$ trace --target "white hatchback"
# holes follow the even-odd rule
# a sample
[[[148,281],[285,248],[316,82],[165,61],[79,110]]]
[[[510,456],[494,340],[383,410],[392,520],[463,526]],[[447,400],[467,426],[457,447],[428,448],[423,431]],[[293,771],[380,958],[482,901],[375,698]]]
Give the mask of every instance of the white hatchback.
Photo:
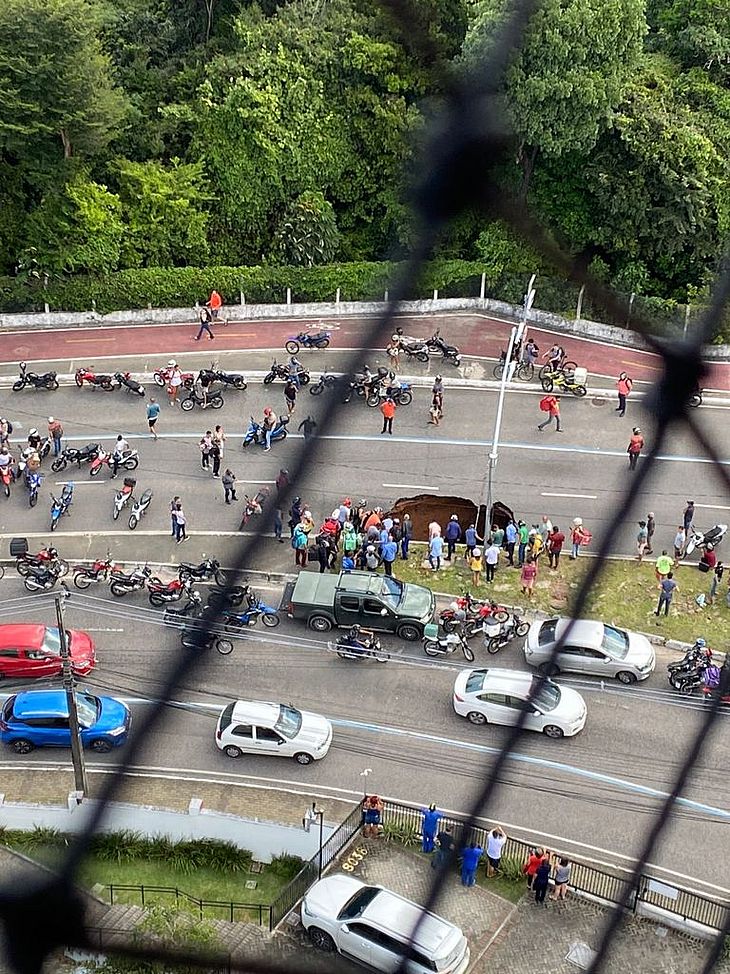
[[[284,704],[253,701],[237,701],[227,705],[220,714],[215,735],[216,745],[229,757],[236,758],[246,754],[257,754],[270,756],[293,757],[299,764],[306,765],[325,756],[331,745],[333,734],[332,724],[325,717]]]
[[[550,677],[562,671],[614,678],[627,685],[648,678],[655,668],[656,660],[654,648],[644,635],[599,622],[588,620],[575,620],[555,661],[550,658],[559,639],[563,638],[571,622],[568,618],[553,618],[532,622],[524,647],[525,661]]]
[[[515,725],[523,711],[528,708],[523,728],[543,733],[548,737],[557,738],[577,735],[585,726],[587,711],[585,702],[579,693],[569,687],[559,686],[547,679],[543,679],[542,686],[538,688],[541,678],[526,672],[491,667],[487,668],[462,670],[456,677],[453,695],[454,711],[476,725],[494,724]],[[528,704],[528,698],[534,693],[534,698]]]
[[[469,965],[470,951],[462,929],[434,913],[424,911],[419,905],[383,887],[368,885],[353,877],[341,873],[322,878],[310,888],[302,901],[301,912],[302,923],[315,947],[326,952],[334,951],[378,971],[392,973],[402,968],[409,974],[463,974]]]

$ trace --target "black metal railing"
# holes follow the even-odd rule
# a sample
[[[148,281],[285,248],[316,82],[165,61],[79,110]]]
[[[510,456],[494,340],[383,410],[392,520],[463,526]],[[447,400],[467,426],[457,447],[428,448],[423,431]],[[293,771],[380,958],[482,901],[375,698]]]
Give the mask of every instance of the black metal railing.
[[[108,890],[110,904],[121,903],[136,903],[144,907],[174,900],[175,906],[197,914],[200,919],[220,919],[232,922],[256,923],[263,926],[269,924],[270,904],[258,904],[229,901],[200,899],[176,887],[171,887],[137,884],[108,884],[104,887]]]

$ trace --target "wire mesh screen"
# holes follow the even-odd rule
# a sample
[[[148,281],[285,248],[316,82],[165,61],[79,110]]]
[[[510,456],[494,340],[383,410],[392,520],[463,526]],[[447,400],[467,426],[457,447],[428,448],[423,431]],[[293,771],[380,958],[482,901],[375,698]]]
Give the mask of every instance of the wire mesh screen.
[[[628,320],[624,300],[577,267],[518,199],[510,197],[496,177],[506,153],[515,152],[500,94],[502,78],[520,44],[535,5],[531,0],[518,0],[494,35],[479,64],[458,76],[441,63],[408,0],[381,0],[405,34],[439,76],[443,95],[431,123],[413,196],[418,235],[409,259],[389,289],[390,302],[379,320],[374,319],[362,342],[363,348],[383,347],[392,329],[391,322],[400,300],[411,293],[420,271],[448,224],[469,209],[478,208],[486,218],[501,220],[513,228],[567,281],[585,289],[586,299],[618,321]],[[34,886],[4,888],[0,896],[0,913],[4,923],[9,962],[18,974],[36,974],[55,950],[64,945],[94,948],[86,930],[83,903],[73,883],[91,836],[103,822],[110,802],[117,796],[123,773],[137,762],[144,741],[159,730],[166,708],[149,707],[135,728],[118,774],[105,777],[87,829],[74,840],[57,875],[39,879]],[[725,311],[730,289],[730,267],[722,262],[711,304],[681,342],[658,342],[651,321],[634,309],[630,326],[662,359],[663,371],[647,407],[657,424],[653,446],[609,521],[597,555],[579,586],[573,616],[579,618],[588,593],[598,581],[616,531],[650,477],[671,428],[685,426],[712,461],[724,491],[730,487],[728,469],[719,462],[718,450],[687,407],[690,396],[703,377],[702,351]],[[685,753],[663,805],[647,830],[631,881],[624,883],[625,894],[609,915],[589,971],[602,970],[624,907],[670,820],[674,807],[707,743],[727,686],[721,686],[714,694]],[[526,708],[473,797],[465,832],[480,816],[488,816],[497,796],[503,768],[519,745],[527,712]],[[210,651],[207,631],[216,625],[216,612],[207,609],[193,637],[198,649],[180,655],[161,681],[159,700],[173,699],[176,688],[188,684],[201,656]],[[322,459],[323,439],[335,426],[339,397],[333,396],[320,424],[319,436],[303,445],[290,469],[290,483],[295,483]],[[222,959],[185,951],[174,954],[132,941],[114,948],[130,957],[218,970]],[[302,971],[310,965],[299,956],[293,961],[257,956],[244,969],[262,972]],[[244,572],[257,539],[242,538],[236,568]],[[437,871],[424,909],[437,909],[444,876]],[[705,972],[714,968],[727,933],[727,920],[706,961]],[[355,351],[344,369],[346,374],[356,370],[361,351]],[[569,633],[568,629],[553,650],[553,662]]]

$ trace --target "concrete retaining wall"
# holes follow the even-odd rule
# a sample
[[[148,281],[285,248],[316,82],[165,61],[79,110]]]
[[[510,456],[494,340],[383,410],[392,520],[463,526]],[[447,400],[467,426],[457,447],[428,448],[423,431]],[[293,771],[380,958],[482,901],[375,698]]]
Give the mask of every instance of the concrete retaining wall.
[[[110,804],[100,830],[106,832],[129,830],[148,836],[164,835],[174,840],[212,838],[228,841],[241,848],[250,850],[255,860],[268,863],[274,856],[286,853],[308,860],[319,851],[319,827],[315,824],[309,833],[302,828],[244,818],[204,808],[200,799],[192,798],[187,813],[148,806],[114,803]],[[0,796],[0,826],[10,829],[30,830],[36,827],[54,828],[66,833],[80,833],[85,830],[96,802],[88,798],[78,805],[75,793],[70,793],[67,806],[61,806],[4,802],[4,796]],[[335,829],[325,823],[322,836],[325,841]]]

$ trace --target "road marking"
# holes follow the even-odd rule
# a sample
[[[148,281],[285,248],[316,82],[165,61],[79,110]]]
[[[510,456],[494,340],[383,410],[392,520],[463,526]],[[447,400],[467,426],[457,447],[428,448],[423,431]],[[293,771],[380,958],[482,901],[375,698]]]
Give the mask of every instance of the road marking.
[[[568,498],[591,499],[597,499],[597,495],[587,494],[561,493],[557,492],[541,492],[540,496],[547,497],[563,497]]]
[[[91,486],[98,486],[102,484],[106,483],[106,481],[85,481],[69,480],[67,481],[59,481],[53,482],[57,485],[65,486],[70,484],[74,486],[74,489],[78,487]]]
[[[227,332],[220,333],[233,337],[256,337],[258,333],[243,333],[231,332],[225,331]]]
[[[715,505],[695,504],[694,506],[697,508],[717,510],[730,510],[730,506]]]
[[[84,630],[85,632],[98,633],[123,633],[125,630],[121,628],[93,628],[85,627]]]
[[[105,338],[91,337],[93,338],[77,339],[65,339],[65,343],[67,344],[78,343],[76,344],[85,343],[114,343],[119,340],[116,338]]]
[[[621,360],[621,364],[632,366],[658,372],[664,370],[659,367],[653,366],[646,363],[642,363],[625,360]]]
[[[261,485],[275,484],[277,482],[274,480],[241,480],[237,479],[236,482],[238,484]]]
[[[439,491],[439,487],[427,485],[401,484],[391,483],[383,483],[382,486],[388,488],[394,488],[415,489],[435,491]]]

